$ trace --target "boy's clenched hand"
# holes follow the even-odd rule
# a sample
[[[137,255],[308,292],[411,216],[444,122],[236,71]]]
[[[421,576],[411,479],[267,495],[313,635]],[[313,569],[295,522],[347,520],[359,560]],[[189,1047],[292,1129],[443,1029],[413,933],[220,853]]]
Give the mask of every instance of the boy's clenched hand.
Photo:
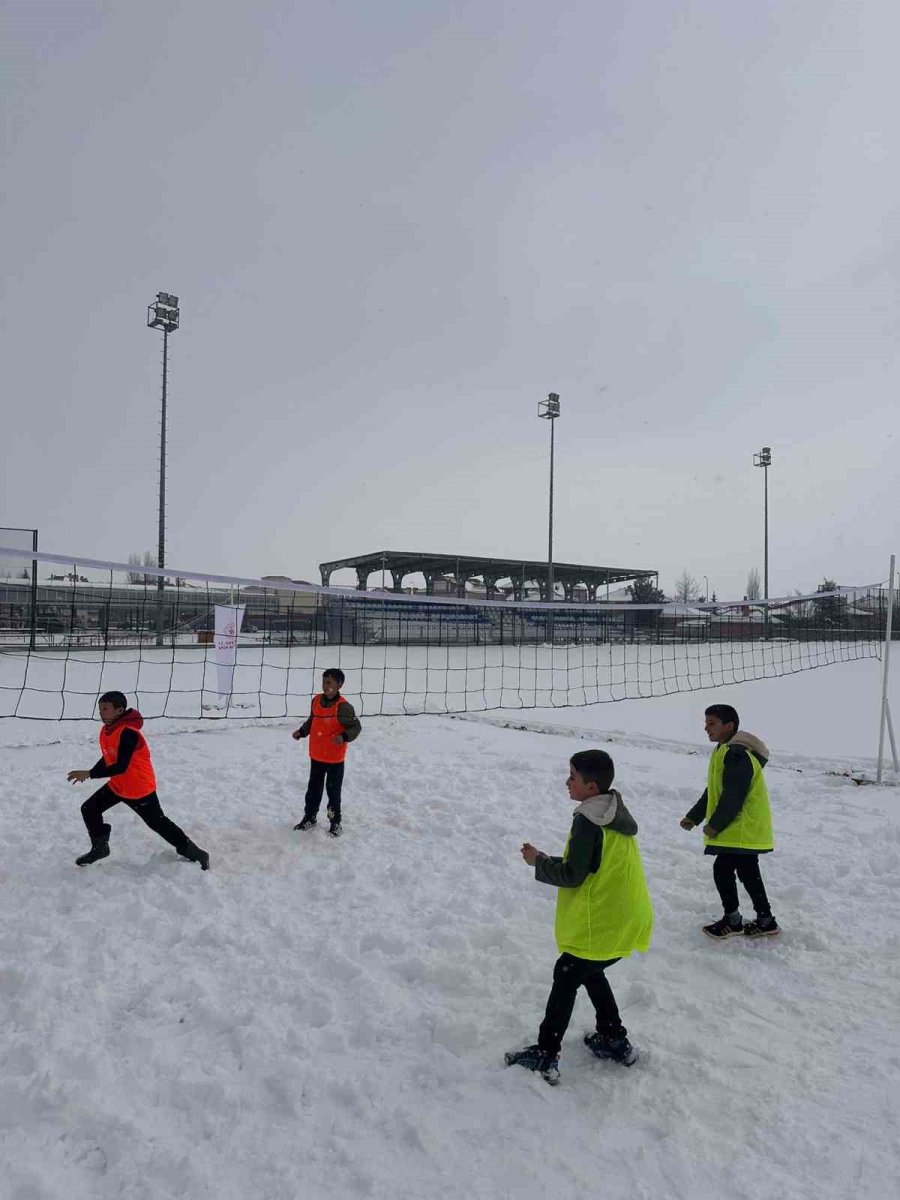
[[[545,857],[544,853],[536,849],[531,843],[526,843],[522,845],[520,853],[525,861],[529,866],[534,866],[538,858]]]

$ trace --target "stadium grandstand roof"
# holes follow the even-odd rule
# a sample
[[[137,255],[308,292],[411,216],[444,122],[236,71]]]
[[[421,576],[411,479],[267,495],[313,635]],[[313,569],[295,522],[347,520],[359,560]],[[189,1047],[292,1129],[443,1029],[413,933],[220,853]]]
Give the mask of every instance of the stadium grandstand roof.
[[[351,569],[356,570],[358,587],[366,590],[369,575],[376,572],[390,572],[394,591],[401,591],[404,577],[411,574],[421,574],[425,578],[427,594],[433,594],[435,581],[450,576],[456,583],[459,594],[463,594],[466,579],[482,578],[489,596],[499,583],[508,580],[515,597],[519,599],[529,585],[535,585],[543,592],[546,586],[547,561],[382,550],[377,552],[325,562],[319,565],[323,585],[328,586],[332,575],[336,570]],[[595,598],[598,588],[644,578],[656,579],[659,573],[655,569],[588,565],[555,562],[553,567],[554,579],[568,599],[577,585],[583,585],[591,599]]]

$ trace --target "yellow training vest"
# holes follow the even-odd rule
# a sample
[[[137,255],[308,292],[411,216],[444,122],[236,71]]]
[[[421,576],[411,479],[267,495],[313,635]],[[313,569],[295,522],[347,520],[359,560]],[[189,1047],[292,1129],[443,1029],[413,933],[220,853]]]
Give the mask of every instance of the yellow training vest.
[[[649,948],[653,923],[652,906],[635,838],[604,828],[600,869],[587,877],[578,888],[558,888],[555,929],[557,946],[560,952],[593,961],[627,957],[635,950],[645,952]]]
[[[753,778],[744,804],[736,818],[714,838],[704,837],[705,845],[723,849],[736,848],[754,851],[772,850],[774,846],[770,804],[762,767],[755,755],[749,749],[747,753],[753,767]],[[709,821],[717,806],[723,790],[724,759],[730,743],[722,743],[714,750],[710,758],[708,772],[706,821]]]

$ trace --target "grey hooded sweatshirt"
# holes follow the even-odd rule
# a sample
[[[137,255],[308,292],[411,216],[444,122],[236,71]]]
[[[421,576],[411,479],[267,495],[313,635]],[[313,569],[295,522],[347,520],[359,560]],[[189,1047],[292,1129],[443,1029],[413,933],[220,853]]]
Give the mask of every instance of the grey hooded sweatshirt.
[[[608,828],[626,836],[635,836],[638,830],[636,822],[624,804],[618,791],[613,789],[608,793],[592,797],[578,805],[574,811],[568,846],[563,857],[540,855],[535,862],[535,879],[555,887],[578,888],[589,875],[598,871],[602,857],[604,829]]]

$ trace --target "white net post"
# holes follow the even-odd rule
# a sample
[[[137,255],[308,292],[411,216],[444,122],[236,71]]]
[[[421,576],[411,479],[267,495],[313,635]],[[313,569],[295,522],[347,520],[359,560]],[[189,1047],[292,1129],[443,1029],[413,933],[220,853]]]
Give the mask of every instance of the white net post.
[[[884,648],[882,666],[882,678],[876,782],[881,785],[883,774],[884,739],[886,727],[889,734],[893,760],[894,772],[900,771],[900,767],[890,711],[888,695],[890,658],[895,581],[895,569],[896,555],[891,555],[890,561]]]

